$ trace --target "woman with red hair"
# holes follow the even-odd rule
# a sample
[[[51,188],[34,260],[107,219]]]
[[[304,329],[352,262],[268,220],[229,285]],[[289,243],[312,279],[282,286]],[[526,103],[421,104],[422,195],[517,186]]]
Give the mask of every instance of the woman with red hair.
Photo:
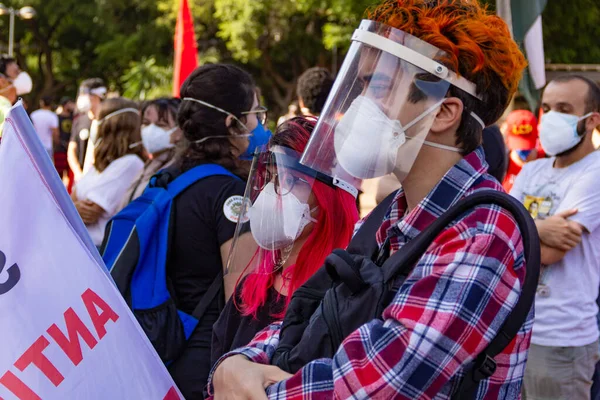
[[[245,205],[253,205],[241,213],[239,232],[251,231],[256,247],[255,255],[245,269],[246,276],[239,281],[234,294],[225,307],[213,329],[212,356],[213,363],[226,352],[245,345],[261,330],[273,322],[283,318],[292,294],[323,265],[325,258],[336,248],[345,248],[350,241],[358,215],[354,194],[336,185],[331,177],[317,172],[300,164],[299,159],[315,126],[315,120],[298,117],[290,120],[281,125],[270,141],[266,152],[256,155],[246,191]],[[240,247],[240,253],[247,254],[248,243],[240,238],[231,251],[230,262],[236,257],[236,247]]]

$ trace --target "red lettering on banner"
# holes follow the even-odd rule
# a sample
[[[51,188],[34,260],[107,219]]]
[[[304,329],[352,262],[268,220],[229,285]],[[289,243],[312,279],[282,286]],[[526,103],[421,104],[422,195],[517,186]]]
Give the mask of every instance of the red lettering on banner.
[[[26,385],[16,376],[12,372],[8,371],[0,378],[0,383],[13,393],[16,396],[21,400],[41,400],[41,398]]]
[[[181,400],[180,396],[178,395],[177,391],[173,386],[168,392],[164,398],[163,400]]]
[[[116,322],[119,317],[102,298],[89,288],[82,295],[82,299],[97,332],[100,340],[105,336],[106,332],[105,324],[110,320]],[[99,315],[96,306],[97,306],[103,311]]]
[[[14,364],[22,373],[29,365],[34,364],[56,387],[64,380],[63,376],[43,353],[43,351],[50,343],[44,336],[40,336],[25,352]]]
[[[76,367],[83,359],[80,337],[91,350],[98,344],[98,340],[73,309],[69,308],[65,311],[64,316],[66,328],[66,334],[58,328],[57,324],[52,324],[46,331]],[[40,370],[55,386],[59,386],[65,379],[52,362],[42,353],[50,344],[49,340],[42,335],[22,354],[13,365],[22,372],[32,364]],[[99,338],[103,338],[107,332],[105,325],[110,320],[115,322],[120,318],[115,312],[100,296],[88,288],[81,297]],[[0,378],[0,383],[21,400],[42,400],[38,395],[11,371],[7,371]],[[166,397],[165,400],[180,400],[175,389],[175,397]],[[172,396],[171,391],[166,396]]]
[[[71,307],[64,314],[68,339],[65,335],[58,327],[55,323],[47,330],[48,333],[60,347],[73,363],[76,366],[82,361],[83,357],[81,345],[79,337],[83,339],[90,349],[92,349],[96,346],[97,342],[93,335]]]

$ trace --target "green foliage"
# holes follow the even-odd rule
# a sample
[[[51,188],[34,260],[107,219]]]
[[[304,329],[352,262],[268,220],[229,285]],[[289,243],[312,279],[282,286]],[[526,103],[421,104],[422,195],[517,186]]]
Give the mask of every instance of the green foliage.
[[[230,56],[237,62],[244,64],[254,75],[270,103],[269,107],[275,110],[275,114],[285,112],[289,103],[295,99],[295,83],[299,75],[306,69],[316,65],[330,67],[335,59],[341,59],[349,45],[349,40],[352,30],[358,25],[365,9],[372,4],[373,0],[266,0],[246,2],[235,0],[214,0],[215,17],[220,21],[218,35],[225,42]]]
[[[542,17],[543,24],[546,60],[551,63],[589,63],[600,64],[600,0],[571,0],[567,1],[555,0],[549,0]]]
[[[169,96],[171,92],[173,71],[172,66],[165,67],[156,65],[156,59],[152,57],[150,58],[144,58],[139,62],[132,62],[130,67],[124,74],[121,80],[124,91],[123,96],[136,100],[142,101],[160,97]]]

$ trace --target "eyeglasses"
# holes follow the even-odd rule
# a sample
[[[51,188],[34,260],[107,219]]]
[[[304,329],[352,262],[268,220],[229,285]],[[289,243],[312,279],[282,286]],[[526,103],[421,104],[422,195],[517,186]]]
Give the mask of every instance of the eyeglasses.
[[[259,106],[255,109],[250,111],[242,112],[241,114],[243,115],[256,114],[258,121],[263,125],[266,123],[267,119],[267,115],[268,109],[263,106]]]
[[[256,190],[261,192],[268,183],[273,183],[276,193],[281,196],[286,195],[292,191],[296,184],[300,183],[308,185],[310,188],[311,184],[306,179],[293,175],[289,171],[285,171],[272,172],[267,169],[264,174],[258,185],[253,188]]]

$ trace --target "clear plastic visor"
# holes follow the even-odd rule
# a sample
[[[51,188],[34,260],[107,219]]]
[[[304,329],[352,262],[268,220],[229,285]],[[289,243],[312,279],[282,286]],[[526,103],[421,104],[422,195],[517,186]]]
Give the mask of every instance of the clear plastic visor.
[[[475,94],[474,85],[452,73],[441,63],[434,60],[444,60],[445,53],[433,46],[402,31],[371,21],[363,21],[353,36],[353,42],[342,66],[319,121],[302,157],[301,163],[317,171],[349,183],[359,189],[362,180],[386,175],[393,172],[398,176],[408,174],[427,136],[451,84],[457,85]]]
[[[231,275],[237,278],[251,272],[272,273],[294,264],[301,245],[311,232],[319,217],[319,209],[312,189],[315,182],[319,181],[334,187],[332,179],[299,163],[300,154],[286,147],[275,146],[269,149],[265,147],[255,153],[238,223],[228,261],[226,275]]]

